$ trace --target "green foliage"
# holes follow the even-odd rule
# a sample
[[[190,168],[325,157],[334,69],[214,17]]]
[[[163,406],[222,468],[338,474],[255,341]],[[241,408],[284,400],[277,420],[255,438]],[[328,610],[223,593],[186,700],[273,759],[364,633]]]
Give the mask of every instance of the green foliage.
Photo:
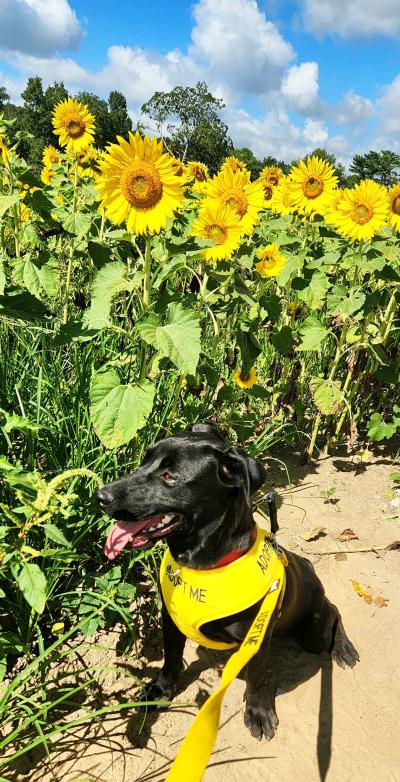
[[[104,445],[109,448],[115,448],[127,443],[132,439],[139,429],[144,426],[152,408],[154,397],[154,387],[149,381],[144,380],[136,384],[121,384],[118,374],[113,370],[95,372],[92,380],[90,389],[91,409],[91,417],[95,431]]]
[[[142,113],[150,118],[155,124],[156,131],[166,142],[168,148],[174,156],[184,160],[197,160],[206,164],[212,173],[216,172],[225,158],[232,149],[232,143],[227,134],[228,129],[219,116],[219,111],[225,107],[223,101],[214,97],[209,91],[205,82],[199,82],[193,87],[184,87],[178,86],[169,92],[156,92],[142,107]]]

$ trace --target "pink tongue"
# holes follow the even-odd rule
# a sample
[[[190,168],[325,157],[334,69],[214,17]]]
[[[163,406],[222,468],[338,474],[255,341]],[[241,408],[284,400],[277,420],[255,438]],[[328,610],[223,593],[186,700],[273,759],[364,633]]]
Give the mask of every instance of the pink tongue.
[[[135,522],[128,522],[118,521],[113,527],[107,538],[104,548],[104,552],[109,560],[113,560],[123,549],[128,543],[131,537],[141,530],[145,525],[145,521]]]

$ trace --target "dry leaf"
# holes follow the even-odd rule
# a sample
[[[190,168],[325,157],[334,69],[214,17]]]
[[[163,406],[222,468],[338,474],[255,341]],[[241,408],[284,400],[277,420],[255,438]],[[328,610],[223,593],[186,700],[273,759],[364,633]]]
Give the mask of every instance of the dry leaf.
[[[324,526],[320,526],[314,528],[308,532],[302,535],[301,534],[302,539],[308,542],[315,540],[316,540],[320,537],[326,536],[326,529]]]
[[[344,552],[339,552],[335,554],[335,560],[339,561],[343,561],[347,560],[347,554]]]
[[[373,457],[373,452],[372,452],[367,449],[359,451],[356,455],[356,460],[361,463],[369,462]]]
[[[387,551],[392,550],[399,550],[400,548],[400,541],[394,541],[393,543],[389,544],[386,548]]]
[[[359,539],[352,529],[348,528],[344,530],[339,534],[334,537],[338,541],[343,542],[351,540],[357,540]]]
[[[357,582],[353,580],[351,582],[353,588],[360,597],[362,597],[365,602],[370,605],[373,601],[378,608],[387,607],[389,600],[380,596],[373,596],[369,588],[365,589]]]
[[[376,596],[378,597],[373,598],[374,603],[380,608],[383,607],[387,607],[389,600],[380,596]]]
[[[367,604],[371,604],[372,602],[372,596],[370,592],[361,587],[359,583],[353,580],[351,581],[353,588],[360,597],[362,597]]]

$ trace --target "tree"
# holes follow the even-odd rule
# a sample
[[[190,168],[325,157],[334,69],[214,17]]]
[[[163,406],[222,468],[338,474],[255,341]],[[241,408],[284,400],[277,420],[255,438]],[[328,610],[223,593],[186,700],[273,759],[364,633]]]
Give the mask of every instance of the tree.
[[[195,87],[187,87],[177,86],[170,92],[156,92],[149,101],[142,106],[142,113],[154,121],[156,131],[164,141],[167,148],[173,155],[185,161],[189,158],[202,162],[209,166],[211,172],[217,171],[223,160],[232,150],[232,143],[228,135],[228,129],[219,116],[219,111],[225,107],[223,101],[214,97],[209,91],[205,82],[198,82]]]
[[[249,171],[250,171],[252,180],[257,179],[263,167],[262,162],[258,160],[252,151],[247,147],[241,148],[234,148],[231,154],[244,163]]]
[[[4,107],[5,103],[7,103],[10,99],[10,97],[4,87],[0,87],[0,109],[1,111]]]
[[[398,179],[400,166],[400,155],[389,150],[382,150],[380,153],[372,150],[367,153],[362,155],[355,155],[350,166],[350,172],[356,182],[366,178],[375,180],[386,186],[388,186]]]
[[[110,116],[110,122],[113,134],[113,136],[119,135],[126,138],[128,137],[128,132],[132,130],[132,121],[128,114],[126,97],[118,91],[112,91],[109,95],[108,101]]]

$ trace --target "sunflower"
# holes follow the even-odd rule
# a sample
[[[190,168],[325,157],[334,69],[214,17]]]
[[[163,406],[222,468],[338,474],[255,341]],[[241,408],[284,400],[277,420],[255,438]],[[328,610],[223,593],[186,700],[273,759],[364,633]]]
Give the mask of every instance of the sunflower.
[[[59,164],[61,159],[61,155],[60,151],[53,146],[48,144],[43,151],[43,157],[42,155],[43,164],[45,168],[51,168],[51,166]]]
[[[4,165],[8,162],[9,154],[8,148],[4,139],[0,133],[0,158]]]
[[[197,192],[202,193],[204,188],[204,183],[208,180],[209,176],[208,170],[207,166],[200,162],[196,161],[191,161],[186,164],[186,171],[187,181],[195,181],[191,188],[193,192]]]
[[[274,188],[270,202],[268,204],[272,210],[279,213],[279,214],[286,215],[290,214],[293,210],[293,198],[291,193],[289,177],[281,177],[278,187]]]
[[[101,152],[92,146],[86,149],[82,149],[77,156],[78,168],[78,175],[85,178],[93,178],[97,179],[101,172],[100,164],[101,156]]]
[[[168,218],[172,217],[184,198],[182,179],[176,175],[169,155],[163,152],[163,143],[147,136],[142,138],[137,130],[136,134],[129,133],[129,142],[118,136],[118,144],[110,144],[100,162],[101,174],[96,184],[102,205],[105,209],[108,216],[114,223],[119,224],[126,220],[128,230],[139,234],[160,232],[166,225]]]
[[[192,230],[192,235],[214,243],[213,246],[204,248],[203,255],[207,261],[216,261],[231,257],[240,244],[242,233],[240,222],[240,217],[237,213],[230,205],[211,202],[200,209],[198,216],[193,223]]]
[[[186,167],[184,162],[177,158],[175,158],[171,157],[171,161],[173,165],[174,169],[176,175],[182,177],[185,175],[186,171]]]
[[[391,188],[390,188],[388,192],[389,212],[389,223],[396,229],[394,230],[400,231],[400,182],[399,182]]]
[[[293,167],[290,173],[290,190],[293,201],[293,206],[300,211],[310,214],[323,211],[323,206],[327,196],[337,186],[338,180],[332,165],[315,156],[304,161],[300,161],[298,165]]]
[[[260,261],[256,265],[257,271],[264,277],[275,277],[280,274],[286,263],[286,259],[280,252],[278,244],[274,243],[259,249],[256,254]]]
[[[43,168],[41,174],[41,178],[42,182],[46,185],[51,185],[52,180],[54,177],[56,173],[55,171],[49,168]]]
[[[253,366],[246,374],[243,369],[244,368],[239,367],[233,374],[233,379],[236,384],[242,388],[251,388],[257,381],[257,376],[256,371]]]
[[[30,218],[30,211],[26,205],[22,203],[20,203],[20,218],[22,222],[28,222]]]
[[[344,190],[340,189],[334,189],[327,197],[324,205],[323,214],[325,222],[329,224],[335,224],[334,216],[343,197]]]
[[[259,178],[263,182],[264,186],[269,186],[276,187],[283,175],[283,171],[280,167],[274,166],[265,166],[260,173]]]
[[[383,186],[371,180],[364,180],[351,189],[342,190],[342,196],[335,209],[330,214],[329,219],[342,234],[354,240],[371,239],[379,230],[389,216],[389,208],[387,191]]]
[[[238,171],[247,174],[248,177],[250,177],[250,172],[249,172],[245,163],[234,156],[228,156],[225,160],[221,167],[221,171],[230,171],[234,173]]]
[[[240,217],[240,222],[242,233],[246,235],[250,235],[255,224],[259,222],[259,214],[264,206],[264,193],[262,185],[259,181],[250,182],[246,174],[240,171],[234,172],[228,169],[224,170],[204,185],[204,192],[206,196],[206,203],[217,202],[232,207]]]
[[[53,123],[54,133],[59,136],[59,142],[61,146],[66,146],[68,151],[79,153],[82,148],[86,148],[92,144],[95,128],[95,120],[93,116],[85,105],[75,100],[69,98],[56,105],[53,114]]]

